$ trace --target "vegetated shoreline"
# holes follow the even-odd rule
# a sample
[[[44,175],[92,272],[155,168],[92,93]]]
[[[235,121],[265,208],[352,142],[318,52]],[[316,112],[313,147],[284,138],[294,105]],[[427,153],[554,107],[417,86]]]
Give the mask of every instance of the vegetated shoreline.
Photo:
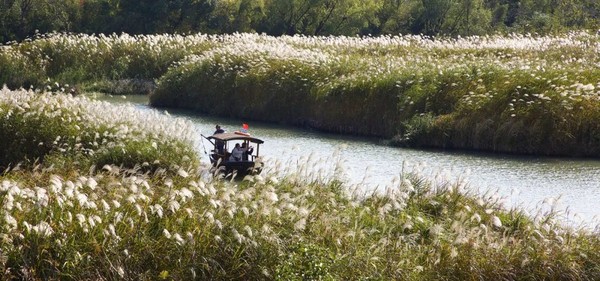
[[[172,157],[180,157],[188,160],[179,159],[193,166],[199,159],[192,148],[194,139],[190,122],[178,118],[178,128],[161,126],[165,121],[165,117],[156,112],[140,113],[132,107],[122,106],[118,107],[110,103],[93,101],[85,97],[74,97],[68,94],[19,90],[13,91],[3,87],[0,91],[0,112],[4,115],[0,125],[0,169],[9,169],[19,165],[31,166],[39,163],[64,169],[79,169],[94,166],[100,167],[117,163],[124,169],[138,169],[148,171],[170,168],[168,162],[174,162]]]
[[[196,162],[188,122],[152,112],[140,112],[129,106],[119,106],[65,94],[3,89],[0,94],[0,126],[15,130],[9,134],[0,134],[0,143],[22,142],[28,145],[15,147],[12,159],[23,158],[24,165],[0,174],[0,269],[6,279],[127,279],[294,280],[340,280],[363,279],[399,280],[497,280],[501,279],[594,280],[600,277],[600,237],[596,232],[560,225],[561,214],[554,210],[528,215],[517,209],[506,209],[496,194],[474,195],[464,182],[433,182],[413,171],[404,174],[383,193],[357,194],[345,189],[342,183],[310,172],[311,162],[304,167],[292,166],[283,179],[267,174],[233,182],[211,177],[209,170]],[[0,150],[1,163],[8,161],[6,151]],[[36,155],[40,162],[25,161]]]
[[[267,38],[263,36],[241,35],[229,44],[224,44],[202,54],[188,57],[173,67],[159,79],[158,88],[150,97],[151,106],[183,108],[221,116],[251,119],[309,127],[328,132],[352,134],[388,138],[395,145],[427,148],[460,149],[530,155],[600,157],[600,127],[594,120],[600,118],[598,86],[599,70],[584,64],[600,61],[597,54],[586,49],[596,50],[599,38],[582,34],[572,34],[564,37],[483,37],[449,40],[433,40],[417,37],[348,39],[340,38]]]
[[[351,37],[269,36],[253,34],[211,35],[109,35],[55,34],[39,35],[34,40],[0,47],[0,83],[14,89],[21,87],[75,93],[90,91],[106,91],[114,94],[145,93],[157,87],[150,98],[152,106],[190,109],[207,114],[297,125],[329,132],[379,137],[389,140],[391,144],[411,147],[468,150],[516,154],[598,158],[600,154],[600,119],[598,68],[594,66],[600,63],[597,34],[574,32],[555,36],[510,35],[473,37],[453,39],[418,36]],[[137,83],[143,87],[129,87]]]

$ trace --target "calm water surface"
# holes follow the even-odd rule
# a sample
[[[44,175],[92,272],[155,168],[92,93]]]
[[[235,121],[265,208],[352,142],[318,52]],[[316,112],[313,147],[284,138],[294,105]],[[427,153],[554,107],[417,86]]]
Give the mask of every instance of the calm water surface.
[[[297,171],[299,166],[310,169],[310,176],[316,177],[321,175],[327,179],[335,175],[342,179],[352,188],[358,187],[365,192],[384,189],[400,176],[403,171],[420,171],[432,179],[449,180],[466,179],[470,189],[476,190],[480,193],[496,192],[503,198],[507,206],[518,206],[535,213],[538,209],[547,210],[552,201],[566,215],[571,222],[595,225],[600,214],[600,160],[538,157],[522,157],[503,155],[419,150],[390,147],[381,144],[379,140],[328,134],[307,130],[264,123],[200,116],[186,112],[168,110],[171,115],[188,118],[194,122],[198,134],[209,135],[213,133],[215,124],[219,124],[229,131],[239,130],[243,122],[248,123],[253,136],[263,139],[266,143],[260,146],[260,154],[265,157],[266,166],[274,172],[284,172]],[[117,99],[123,101],[130,100],[147,111],[146,98]],[[198,143],[198,149],[202,155],[210,149],[211,144],[204,140],[203,145]],[[203,161],[208,162],[207,158],[203,156]]]

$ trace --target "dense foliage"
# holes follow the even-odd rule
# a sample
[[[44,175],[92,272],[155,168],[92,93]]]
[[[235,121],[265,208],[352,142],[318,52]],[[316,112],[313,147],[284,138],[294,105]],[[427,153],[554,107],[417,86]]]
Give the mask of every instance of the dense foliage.
[[[281,177],[269,173],[232,182],[213,177],[207,167],[198,166],[191,123],[151,111],[145,112],[73,96],[81,86],[102,88],[106,80],[160,80],[152,101],[156,105],[194,108],[205,112],[306,125],[332,131],[394,137],[403,145],[473,148],[513,152],[600,156],[599,40],[594,34],[575,33],[559,36],[535,37],[518,35],[439,40],[421,36],[366,38],[340,37],[276,37],[242,34],[211,36],[201,35],[97,36],[53,34],[28,42],[0,47],[0,84],[37,90],[0,90],[0,169],[5,170],[0,177],[0,271],[4,279],[41,280],[157,279],[266,280],[600,280],[600,237],[589,229],[576,229],[562,226],[552,205],[535,215],[505,208],[496,194],[474,195],[466,184],[424,179],[416,170],[392,180],[386,192],[366,195],[351,194],[342,183],[310,172],[311,160]],[[77,1],[9,0],[0,3],[0,42],[30,36],[34,29],[94,32],[128,31],[138,33],[205,31],[209,32],[264,31],[274,34],[335,34],[417,32],[432,34],[476,34],[497,30],[548,32],[573,27],[597,27],[598,4],[593,1],[480,1],[476,0],[366,1]]]
[[[35,40],[22,43],[0,46],[0,85],[4,84],[13,89],[23,87],[79,93],[85,89],[111,91],[111,85],[104,85],[120,81],[151,81],[162,76],[171,64],[183,59],[186,55],[201,53],[213,47],[215,40],[209,40],[210,36],[202,34],[184,36],[176,35],[148,35],[132,36],[128,35],[92,36],[82,34],[70,35],[52,33],[36,36]]]
[[[447,182],[442,177],[428,181],[416,169],[393,178],[385,192],[365,195],[360,191],[352,194],[342,183],[311,168],[322,159],[306,159],[303,166],[284,171],[284,178],[268,173],[231,182],[212,177],[207,167],[195,166],[184,149],[164,150],[175,139],[192,150],[185,133],[187,123],[167,116],[140,112],[130,107],[118,107],[68,95],[2,90],[2,125],[11,124],[15,134],[22,136],[22,141],[34,143],[46,136],[64,136],[49,144],[64,153],[83,150],[98,153],[105,149],[126,147],[129,142],[157,141],[147,149],[126,152],[127,156],[138,153],[133,168],[121,167],[120,158],[94,169],[82,164],[57,169],[56,162],[44,160],[38,165],[5,171],[0,177],[0,268],[4,279],[35,280],[97,280],[101,279],[144,280],[172,279],[177,280],[449,280],[597,280],[600,276],[600,238],[591,228],[579,229],[561,226],[560,215],[552,205],[544,205],[540,212],[529,215],[521,211],[506,209],[496,194],[477,195],[463,182]],[[158,157],[166,166],[143,174],[144,161]],[[56,123],[77,131],[85,125],[90,134],[81,133],[82,141],[67,141],[73,137]],[[85,143],[83,139],[100,131],[107,126],[97,139],[98,145]],[[34,120],[42,120],[47,127],[40,126]]]
[[[173,163],[185,163],[192,166],[199,161],[193,149],[193,130],[189,122],[180,119],[176,124],[166,125],[167,118],[155,112],[140,112],[131,107],[122,106],[117,107],[104,102],[93,102],[83,97],[75,98],[66,94],[39,93],[30,91],[11,91],[5,88],[0,91],[0,169],[13,168],[19,165],[33,166],[40,164],[58,169],[86,169],[94,165],[99,169],[108,164],[130,169],[134,168],[146,171],[154,171],[160,168],[170,170]]]
[[[600,28],[600,2],[593,0],[379,0],[264,0],[257,1],[245,0],[186,0],[164,1],[122,0],[9,0],[0,2],[0,42],[24,39],[31,36],[37,31],[44,33],[52,32],[101,33],[109,34],[125,32],[131,34],[182,33],[217,33],[250,32],[266,33],[270,35],[296,34],[315,35],[378,35],[387,34],[466,35],[487,34],[495,32],[521,32],[544,33],[586,28]]]
[[[387,193],[362,197],[347,194],[340,184],[317,181],[254,177],[235,183],[197,176],[203,170],[188,170],[175,175],[156,173],[151,176],[127,173],[113,166],[92,175],[84,170],[73,170],[70,175],[58,174],[42,169],[29,172],[15,171],[1,176],[0,199],[3,203],[0,209],[0,268],[5,279],[84,280],[110,279],[131,280],[366,280],[595,280],[600,277],[600,238],[589,231],[563,228],[553,217],[556,213],[544,214],[531,218],[519,211],[503,209],[494,195],[480,197],[465,193],[464,185],[430,182],[408,175],[393,184]]]
[[[35,41],[0,46],[0,82],[12,88],[24,87],[78,93],[84,90],[106,90],[105,81],[150,81],[149,92],[154,89],[153,79],[158,79],[157,89],[151,97],[151,103],[156,106],[188,108],[214,114],[308,126],[328,131],[386,137],[402,145],[473,149],[514,153],[595,156],[600,155],[600,139],[598,95],[599,40],[596,34],[578,32],[554,36],[488,36],[447,39],[418,36],[348,37],[269,36],[252,34],[208,35],[97,36],[53,34],[38,37]],[[147,89],[137,86],[129,89]]]
[[[600,157],[600,102],[599,41],[597,36],[584,33],[573,33],[562,36],[537,37],[514,35],[510,36],[472,37],[461,39],[434,39],[418,36],[364,38],[342,37],[274,37],[245,34],[223,37],[223,43],[199,55],[191,55],[171,68],[159,81],[157,90],[151,97],[151,105],[190,108],[207,113],[308,126],[328,131],[395,138],[396,142],[403,145],[486,150],[499,152]]]

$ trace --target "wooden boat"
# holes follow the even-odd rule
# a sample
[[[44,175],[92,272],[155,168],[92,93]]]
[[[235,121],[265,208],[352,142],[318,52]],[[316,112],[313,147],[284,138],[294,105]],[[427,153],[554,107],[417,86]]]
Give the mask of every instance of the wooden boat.
[[[259,155],[259,146],[265,142],[263,140],[253,137],[250,134],[241,132],[234,132],[232,133],[222,133],[206,137],[214,146],[211,151],[210,158],[211,163],[215,169],[228,175],[235,175],[239,177],[250,175],[258,174],[262,171],[263,163]],[[231,154],[235,148],[237,143],[244,150],[242,154],[238,153]]]

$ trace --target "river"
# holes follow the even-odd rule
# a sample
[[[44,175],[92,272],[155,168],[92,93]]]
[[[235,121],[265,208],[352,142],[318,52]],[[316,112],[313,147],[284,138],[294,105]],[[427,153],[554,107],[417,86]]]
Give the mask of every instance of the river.
[[[335,176],[344,181],[349,188],[366,193],[384,189],[401,176],[403,172],[415,171],[438,181],[455,181],[463,178],[468,184],[468,188],[482,194],[495,194],[501,198],[505,206],[523,208],[533,215],[540,211],[546,211],[553,207],[561,212],[565,219],[574,225],[596,226],[600,213],[600,160],[506,155],[466,152],[422,150],[392,147],[384,145],[377,139],[330,134],[299,128],[249,121],[202,116],[185,111],[169,110],[170,115],[187,118],[193,121],[199,134],[210,135],[214,130],[215,124],[219,124],[228,131],[240,130],[242,123],[248,123],[253,136],[263,139],[265,143],[260,147],[260,154],[264,156],[267,170],[273,173],[291,173],[297,171],[299,167],[310,170],[306,174],[313,177],[331,178]],[[122,102],[129,101],[144,110],[149,110],[146,97],[128,97],[127,99],[117,98],[109,99],[114,102]],[[210,149],[210,143],[206,141],[196,146],[202,155]],[[202,162],[208,162],[207,157],[203,157]]]

